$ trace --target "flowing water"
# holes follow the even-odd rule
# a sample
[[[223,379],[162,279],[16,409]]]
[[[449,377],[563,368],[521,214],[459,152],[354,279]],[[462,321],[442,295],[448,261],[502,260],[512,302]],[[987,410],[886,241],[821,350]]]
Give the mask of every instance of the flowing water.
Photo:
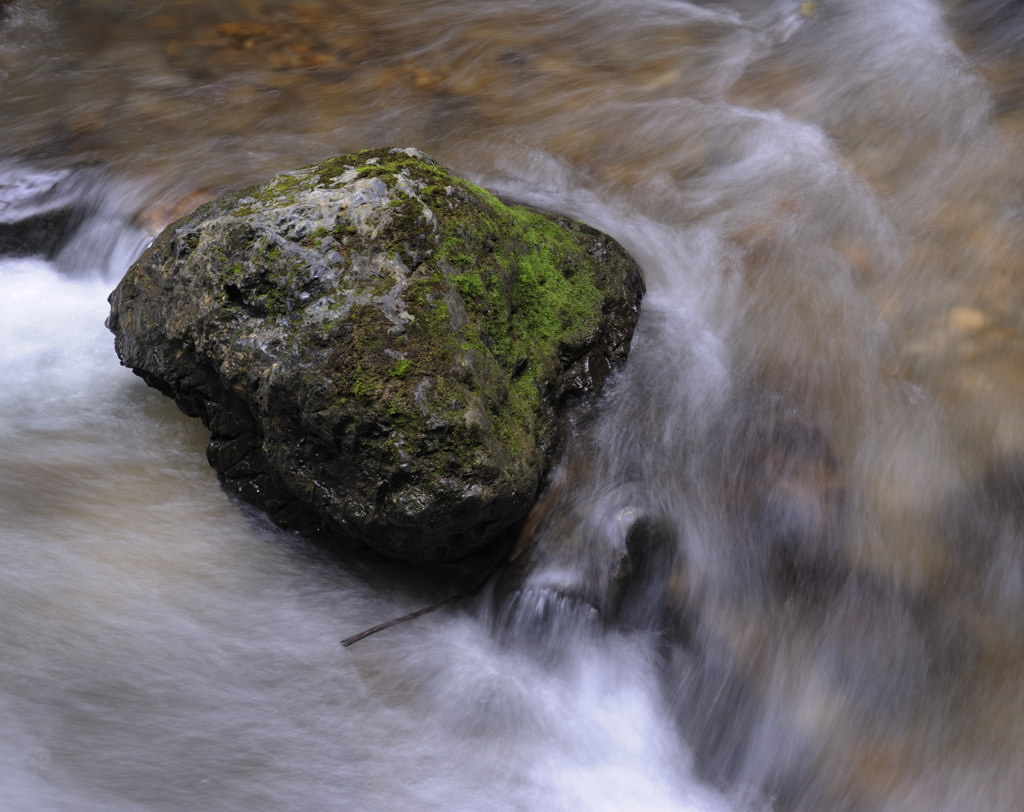
[[[16,247],[0,264],[0,810],[803,810],[1018,810],[1024,802],[1024,177],[1024,13],[999,0],[506,0],[169,0],[141,3],[0,1],[0,244]],[[204,431],[118,364],[104,326],[107,293],[154,232],[207,197],[334,154],[388,144],[417,147],[507,197],[575,216],[615,236],[641,263],[649,288],[629,363],[583,426],[535,515],[515,593],[503,604],[455,605],[342,649],[339,639],[443,596],[441,587],[326,557],[227,499],[204,460]],[[638,535],[649,551],[623,588],[617,570]],[[35,217],[36,238],[10,226]]]

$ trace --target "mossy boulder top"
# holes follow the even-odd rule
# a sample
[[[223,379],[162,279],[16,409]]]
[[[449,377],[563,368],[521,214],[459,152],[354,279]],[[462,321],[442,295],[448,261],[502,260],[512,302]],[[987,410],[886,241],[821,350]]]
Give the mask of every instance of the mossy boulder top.
[[[336,158],[275,177],[269,183],[222,196],[169,226],[131,268],[111,295],[110,327],[120,361],[206,423],[212,433],[207,456],[229,489],[265,509],[281,525],[412,561],[456,558],[514,530],[532,504],[560,438],[562,410],[599,389],[607,373],[627,354],[644,285],[638,267],[611,238],[572,220],[507,205],[413,149],[382,148]]]

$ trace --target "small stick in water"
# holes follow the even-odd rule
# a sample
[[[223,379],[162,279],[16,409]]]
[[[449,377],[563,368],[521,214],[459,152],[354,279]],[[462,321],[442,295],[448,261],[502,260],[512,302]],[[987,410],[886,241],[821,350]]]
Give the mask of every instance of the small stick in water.
[[[420,609],[399,617],[381,623],[342,640],[340,645],[347,647],[365,638],[390,627],[416,618],[440,608],[447,604],[475,593],[471,592],[452,596],[440,602]]]
[[[404,622],[409,621],[434,611],[448,604],[458,600],[474,596],[479,593],[486,583],[505,561],[508,556],[507,552],[497,559],[484,574],[480,580],[470,591],[451,596],[435,604],[414,611],[402,616],[381,623],[342,640],[340,645],[347,647],[378,632]]]

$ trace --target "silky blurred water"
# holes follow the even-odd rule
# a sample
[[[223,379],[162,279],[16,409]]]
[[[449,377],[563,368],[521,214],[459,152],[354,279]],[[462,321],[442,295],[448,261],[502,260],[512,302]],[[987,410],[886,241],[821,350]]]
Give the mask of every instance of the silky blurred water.
[[[51,208],[71,210],[66,241],[0,260],[0,720],[0,808],[7,810],[804,810],[1017,810],[1024,795],[1024,284],[1020,149],[1024,131],[1024,21],[1015,5],[994,0],[771,0],[694,3],[666,0],[375,1],[168,0],[162,3],[9,0],[0,5],[0,229]],[[506,197],[581,218],[617,238],[640,262],[649,288],[630,361],[585,423],[541,508],[536,563],[523,577],[511,636],[494,632],[504,608],[465,602],[342,649],[340,638],[445,596],[405,574],[330,559],[226,498],[204,458],[205,431],[117,363],[104,323],[107,294],[154,232],[207,197],[337,153],[386,144],[417,147]],[[597,628],[580,607],[603,602],[623,554],[627,527],[640,516],[657,524],[660,549],[619,622]]]

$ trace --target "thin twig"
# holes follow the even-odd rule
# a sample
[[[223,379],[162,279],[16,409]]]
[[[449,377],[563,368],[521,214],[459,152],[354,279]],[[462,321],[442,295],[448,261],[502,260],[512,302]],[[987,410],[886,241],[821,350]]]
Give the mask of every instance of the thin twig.
[[[438,603],[417,610],[397,618],[386,621],[342,640],[340,645],[347,647],[367,637],[392,626],[411,620],[440,608],[449,603],[472,594],[466,593],[452,596]]]
[[[342,640],[340,645],[347,647],[378,632],[404,622],[409,621],[434,611],[450,603],[477,595],[498,569],[505,563],[509,553],[507,552],[497,559],[484,574],[477,584],[470,591],[451,596],[437,603],[414,611],[402,616],[381,623]]]

